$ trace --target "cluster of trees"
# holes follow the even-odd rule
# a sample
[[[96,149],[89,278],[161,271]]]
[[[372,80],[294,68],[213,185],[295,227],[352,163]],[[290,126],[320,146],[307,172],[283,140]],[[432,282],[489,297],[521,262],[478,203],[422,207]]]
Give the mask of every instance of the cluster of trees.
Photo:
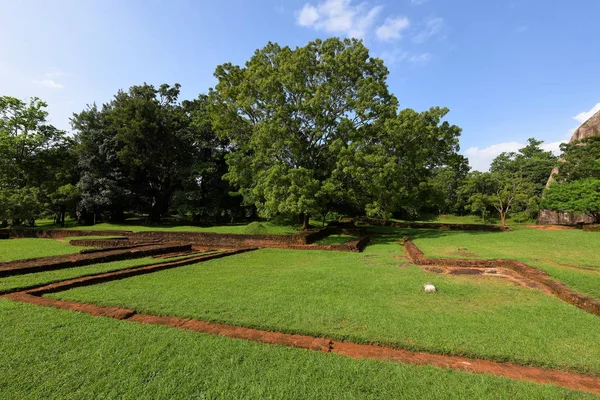
[[[75,140],[62,131],[47,123],[46,103],[35,97],[27,103],[13,97],[5,96],[0,98],[0,222],[5,227],[10,219],[13,225],[26,224],[33,224],[35,220],[42,212],[50,210],[63,220],[67,208],[72,207],[79,197],[78,176],[74,159]]]
[[[600,134],[566,144],[561,144],[562,158],[557,174],[553,177],[553,181],[546,192],[542,203],[544,207],[558,211],[589,215],[595,223],[600,222]]]
[[[529,216],[537,211],[544,184],[557,160],[553,155],[540,149],[541,142],[530,139],[528,146],[516,153],[505,153],[496,158],[489,173],[471,172],[466,159],[458,154],[461,129],[445,121],[447,108],[434,107],[424,112],[398,108],[398,102],[387,86],[388,70],[379,58],[373,58],[360,40],[334,38],[315,41],[294,49],[271,43],[256,52],[243,67],[227,63],[216,67],[217,85],[193,101],[178,101],[181,86],[164,84],[157,88],[146,83],[117,93],[111,101],[101,106],[92,105],[72,117],[73,136],[47,124],[46,104],[35,98],[28,104],[11,97],[0,97],[0,220],[14,224],[31,223],[43,212],[53,213],[58,223],[68,214],[76,215],[83,223],[94,223],[102,219],[121,221],[129,214],[146,215],[153,223],[172,213],[199,222],[232,219],[255,213],[263,217],[302,215],[306,227],[309,215],[323,217],[330,213],[382,217],[414,217],[426,212],[463,214],[467,212],[480,213],[485,218],[496,209],[503,223],[509,211]]]

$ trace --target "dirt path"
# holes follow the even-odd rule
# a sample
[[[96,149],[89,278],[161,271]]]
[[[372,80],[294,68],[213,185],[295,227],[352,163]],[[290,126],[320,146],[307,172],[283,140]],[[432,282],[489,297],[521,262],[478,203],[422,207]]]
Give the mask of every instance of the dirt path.
[[[592,376],[559,370],[517,365],[481,359],[475,359],[422,352],[416,352],[388,347],[337,341],[325,338],[268,331],[229,325],[211,323],[198,320],[174,317],[139,314],[134,310],[114,307],[103,307],[90,304],[63,301],[35,296],[23,291],[1,296],[14,301],[81,312],[96,316],[100,316],[144,324],[169,326],[169,327],[246,340],[336,354],[358,359],[364,358],[418,365],[430,365],[441,368],[496,375],[518,380],[524,380],[542,384],[549,384],[600,394],[600,377]]]
[[[571,226],[553,225],[525,225],[525,227],[533,229],[542,230],[570,230],[575,229],[577,228]]]

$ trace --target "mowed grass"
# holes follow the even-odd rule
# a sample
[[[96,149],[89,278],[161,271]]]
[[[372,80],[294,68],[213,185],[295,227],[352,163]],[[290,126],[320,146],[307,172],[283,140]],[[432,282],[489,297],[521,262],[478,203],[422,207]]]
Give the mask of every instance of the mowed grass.
[[[144,325],[72,312],[0,300],[0,397],[4,399],[158,398],[169,399],[211,398],[226,399],[236,398],[253,399],[329,398],[352,399],[533,399],[593,399],[594,395],[546,385],[539,385],[492,376],[370,360],[356,360],[333,354],[327,354],[201,334],[165,327]]]
[[[520,287],[498,278],[456,277],[433,274],[414,266],[407,266],[402,247],[397,241],[401,236],[382,236],[363,253],[346,253],[266,249],[124,280],[71,290],[50,295],[55,298],[131,308],[144,313],[185,317],[270,330],[329,337],[359,342],[376,343],[411,349],[582,371],[600,375],[600,319],[541,292]],[[422,289],[425,282],[433,282],[439,289],[438,294],[425,294]]]
[[[519,260],[546,271],[555,279],[562,282],[574,290],[600,300],[600,233],[577,230],[542,230],[521,228],[510,232],[472,232],[450,231],[402,231],[413,237],[415,244],[429,257],[494,259],[498,258]],[[458,248],[466,248],[466,252],[460,252]]]
[[[113,271],[131,268],[144,265],[155,264],[187,258],[186,256],[164,259],[155,259],[151,257],[136,259],[103,263],[86,266],[77,267],[11,276],[0,278],[0,294],[14,291],[20,289],[24,289],[53,283],[69,279],[98,274]]]
[[[107,223],[102,223],[90,226],[73,226],[66,229],[79,230],[91,230],[95,231],[108,230],[120,230],[137,232],[154,231],[191,232],[210,232],[219,233],[250,234],[256,233],[265,234],[291,234],[297,231],[299,227],[285,224],[279,224],[268,221],[260,222],[262,229],[258,232],[254,232],[252,228],[252,223],[248,224],[238,224],[215,226],[204,227],[188,225],[145,225],[138,222],[125,223],[121,224]]]
[[[327,237],[316,242],[316,244],[321,245],[331,245],[342,244],[352,240],[356,240],[357,238],[355,236],[343,234],[334,234],[327,236]]]
[[[83,247],[71,246],[67,240],[63,241],[48,239],[23,238],[19,239],[0,240],[0,262],[4,262],[32,258],[44,257],[78,253]]]

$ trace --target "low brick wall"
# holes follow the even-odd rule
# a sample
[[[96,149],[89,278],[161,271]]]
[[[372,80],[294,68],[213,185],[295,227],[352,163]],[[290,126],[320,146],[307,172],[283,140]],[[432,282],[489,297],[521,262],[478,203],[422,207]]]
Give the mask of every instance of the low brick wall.
[[[494,232],[511,231],[508,227],[503,228],[497,225],[464,224],[450,224],[436,223],[414,222],[397,222],[372,219],[363,219],[362,222],[377,226],[390,226],[399,228],[422,229],[458,230],[475,231],[483,231]]]
[[[129,234],[128,239],[138,242],[147,241],[176,242],[182,242],[218,248],[236,248],[259,247],[287,247],[293,245],[306,245],[310,241],[321,234],[320,231],[308,231],[290,235],[247,234],[225,234],[209,232],[140,232]]]

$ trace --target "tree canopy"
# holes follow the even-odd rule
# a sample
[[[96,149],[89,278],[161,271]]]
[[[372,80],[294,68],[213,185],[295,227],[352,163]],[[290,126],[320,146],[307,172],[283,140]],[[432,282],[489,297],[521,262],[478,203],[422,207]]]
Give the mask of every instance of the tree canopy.
[[[406,109],[397,114],[397,100],[388,90],[386,79],[388,72],[381,59],[371,57],[362,41],[332,38],[324,41],[317,40],[295,50],[271,43],[254,54],[244,67],[225,64],[216,68],[217,86],[211,91],[214,125],[219,135],[230,140],[231,152],[227,157],[229,172],[224,176],[240,190],[246,203],[255,205],[261,215],[268,217],[283,213],[306,215],[349,206],[372,215],[388,216],[393,210],[410,203],[433,166],[444,164],[449,156],[458,150],[459,128],[441,120],[449,110],[437,107],[421,113]]]

